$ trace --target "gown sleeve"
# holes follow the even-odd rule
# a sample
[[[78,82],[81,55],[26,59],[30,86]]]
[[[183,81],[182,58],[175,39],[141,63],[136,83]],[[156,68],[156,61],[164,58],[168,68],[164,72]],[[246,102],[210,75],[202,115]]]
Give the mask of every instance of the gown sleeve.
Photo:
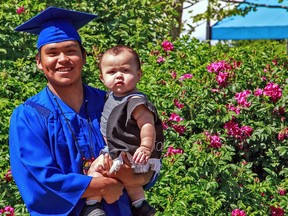
[[[46,120],[31,108],[21,105],[13,111],[10,121],[9,141],[10,151],[10,159],[12,174],[28,210],[31,216],[38,215],[75,215],[71,213],[76,205],[85,201],[81,197],[86,188],[91,181],[91,177],[76,173],[63,173],[54,159],[49,144],[49,139],[45,125]]]

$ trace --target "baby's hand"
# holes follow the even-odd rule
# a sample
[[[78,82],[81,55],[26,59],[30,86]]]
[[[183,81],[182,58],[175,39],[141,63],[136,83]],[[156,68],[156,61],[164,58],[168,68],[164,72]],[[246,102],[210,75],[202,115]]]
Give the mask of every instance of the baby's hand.
[[[136,151],[133,156],[133,162],[137,164],[146,164],[151,155],[151,153],[150,149],[146,147],[140,146]]]

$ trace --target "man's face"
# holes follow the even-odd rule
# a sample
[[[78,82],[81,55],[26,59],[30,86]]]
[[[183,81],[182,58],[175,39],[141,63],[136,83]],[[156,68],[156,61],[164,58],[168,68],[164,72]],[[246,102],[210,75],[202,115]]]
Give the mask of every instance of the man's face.
[[[70,86],[76,83],[81,82],[81,75],[83,64],[85,64],[85,53],[82,53],[80,45],[77,41],[63,41],[65,42],[53,43],[45,45],[41,48],[40,52],[41,58],[40,56],[36,57],[37,63],[38,68],[43,71],[48,80],[48,84],[60,86],[58,87]]]

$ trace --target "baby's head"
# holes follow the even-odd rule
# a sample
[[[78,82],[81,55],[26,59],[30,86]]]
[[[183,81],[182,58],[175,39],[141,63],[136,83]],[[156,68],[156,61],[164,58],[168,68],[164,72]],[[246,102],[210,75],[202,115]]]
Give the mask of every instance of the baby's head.
[[[111,55],[115,56],[123,54],[124,52],[128,52],[132,54],[134,58],[134,63],[135,63],[138,70],[140,71],[141,69],[141,64],[139,56],[137,52],[132,48],[128,46],[124,45],[117,45],[111,48],[110,48],[104,52],[100,58],[99,63],[99,68],[101,75],[102,73],[102,62],[106,54],[107,55]]]
[[[109,49],[104,53],[100,59],[99,64],[100,73],[99,76],[100,79],[110,91],[113,91],[114,95],[120,97],[124,96],[131,93],[138,91],[136,86],[140,79],[142,75],[140,64],[140,60],[138,54],[130,47],[122,45],[118,45]]]

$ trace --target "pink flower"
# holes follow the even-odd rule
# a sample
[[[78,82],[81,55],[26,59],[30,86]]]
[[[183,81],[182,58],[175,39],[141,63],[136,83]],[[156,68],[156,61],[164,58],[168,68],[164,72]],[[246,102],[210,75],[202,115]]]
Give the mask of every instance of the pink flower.
[[[181,149],[175,149],[173,148],[175,147],[171,146],[169,148],[168,146],[167,152],[164,156],[164,157],[171,156],[177,154],[182,154],[185,152]]]
[[[285,113],[285,108],[283,107],[279,107],[278,112],[279,115],[284,115]]]
[[[185,79],[190,79],[194,76],[191,74],[186,74],[182,75],[179,79],[181,81]]]
[[[207,68],[208,72],[212,73],[216,73],[217,75],[220,71],[224,71],[229,70],[233,68],[230,64],[223,60],[223,61],[214,62],[207,66]]]
[[[284,134],[280,132],[278,135],[278,139],[279,141],[283,141],[285,138],[285,134]]]
[[[285,213],[283,209],[280,207],[277,208],[273,206],[270,206],[271,216],[284,216]]]
[[[16,13],[20,15],[21,14],[25,11],[25,9],[22,5],[22,7],[19,7],[16,11]]]
[[[14,208],[10,206],[7,206],[2,209],[0,209],[0,215],[2,215],[2,214],[6,216],[14,216]]]
[[[174,125],[174,124],[170,127],[174,128],[175,131],[181,135],[182,134],[186,132],[186,127],[181,125]]]
[[[255,96],[261,96],[263,94],[263,90],[259,88],[257,88],[254,93]]]
[[[278,139],[279,141],[283,141],[284,139],[288,139],[288,128],[284,128],[286,129],[281,130],[278,135]]]
[[[232,120],[228,122],[227,121],[224,125],[224,128],[227,129],[227,134],[234,137],[239,138],[239,137],[241,133],[240,129],[237,123]]]
[[[149,53],[152,55],[158,56],[160,52],[157,50],[153,50]]]
[[[226,87],[228,83],[229,74],[226,72],[222,72],[220,71],[216,77],[216,81],[218,82],[219,86],[224,87]]]
[[[171,74],[172,78],[175,79],[176,79],[177,75],[175,71],[172,71]]]
[[[237,68],[241,66],[242,62],[236,61],[235,60],[233,64],[235,69],[236,68]]]
[[[210,147],[211,148],[220,148],[222,145],[220,137],[216,135],[212,135],[208,134],[208,136],[207,136],[210,142],[209,148]]]
[[[232,216],[246,216],[246,215],[245,211],[238,209],[234,209],[231,213]]]
[[[276,84],[275,84],[272,82],[271,82],[267,84],[263,91],[263,94],[270,97],[270,100],[273,102],[277,102],[282,96],[282,91],[280,87]]]
[[[278,192],[280,196],[284,196],[286,194],[286,190],[282,188],[281,187],[278,191]]]
[[[12,173],[10,169],[9,169],[5,175],[4,177],[7,183],[8,182],[12,181]]]
[[[250,137],[253,131],[253,129],[249,126],[242,126],[240,130],[242,131],[242,139],[245,138]]]
[[[169,119],[170,121],[174,121],[179,122],[183,120],[185,118],[181,118],[178,114],[174,113],[172,113]]]
[[[222,87],[222,88],[227,86],[228,84],[228,80],[231,75],[233,75],[233,73],[229,72],[231,70],[238,67],[242,63],[236,62],[234,61],[233,65],[230,65],[230,64],[223,60],[223,61],[214,62],[209,65],[206,67],[208,71],[208,72],[217,74],[216,75],[216,81],[217,81],[219,86]]]
[[[236,138],[236,139],[243,140],[247,138],[248,137],[250,137],[254,129],[249,126],[245,126],[239,127],[239,125],[235,122],[232,120],[228,122],[227,121],[224,125],[224,127],[227,131],[227,134]]]
[[[226,107],[228,110],[233,111],[237,114],[240,114],[240,108],[236,107],[232,104],[227,104]]]
[[[174,99],[174,105],[178,108],[180,109],[184,107],[184,104],[179,102],[179,100],[178,99]]]
[[[166,51],[172,51],[174,48],[173,44],[167,40],[164,40],[162,44],[162,48]]]
[[[163,130],[165,130],[169,128],[166,121],[162,121],[162,126]]]
[[[244,107],[250,107],[251,105],[251,101],[249,104],[247,101],[248,96],[251,94],[250,90],[246,90],[242,92],[240,92],[235,94],[235,98],[238,104]]]
[[[161,63],[165,61],[165,58],[161,56],[158,56],[157,61],[157,63]]]

